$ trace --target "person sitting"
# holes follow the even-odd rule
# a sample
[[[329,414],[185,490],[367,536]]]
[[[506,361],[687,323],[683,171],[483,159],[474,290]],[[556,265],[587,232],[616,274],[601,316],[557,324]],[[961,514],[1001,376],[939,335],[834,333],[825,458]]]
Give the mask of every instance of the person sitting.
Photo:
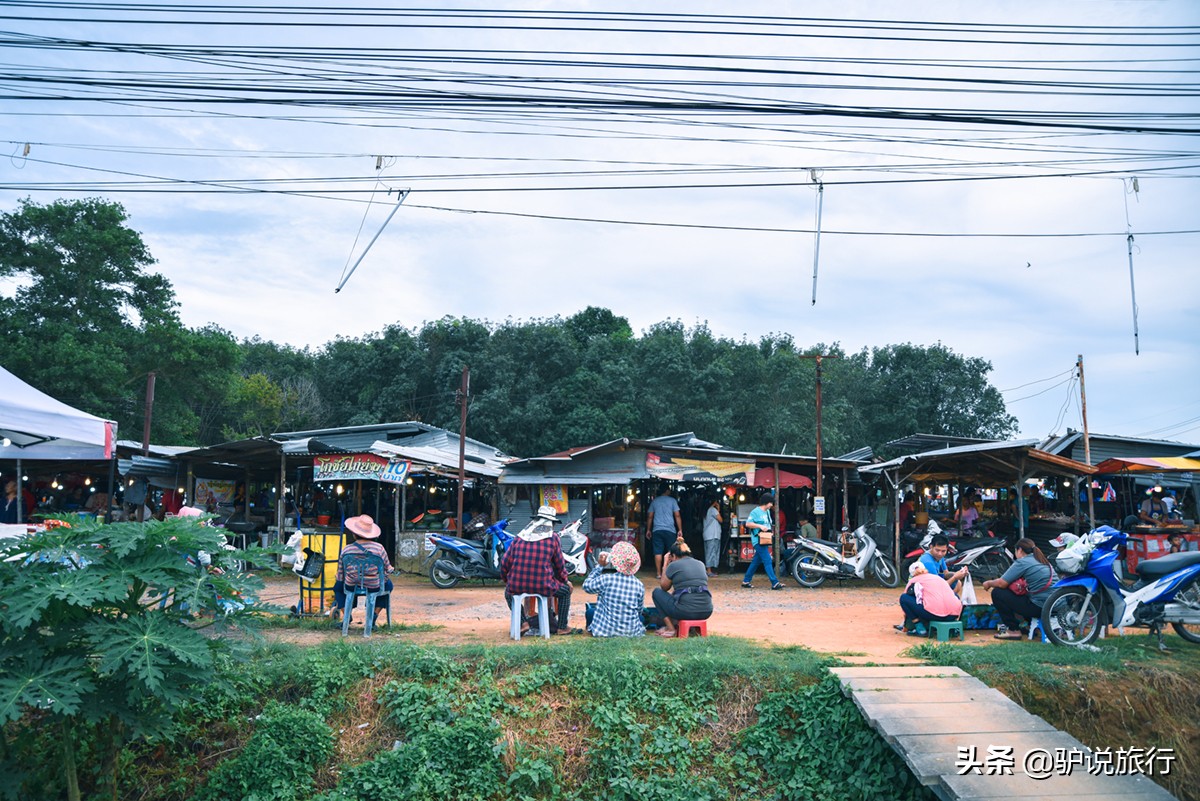
[[[1015,560],[1001,578],[984,581],[982,587],[990,590],[992,603],[1002,620],[1002,624],[995,636],[997,639],[1018,640],[1022,638],[1019,617],[1027,619],[1040,618],[1043,605],[1048,597],[1055,578],[1054,572],[1045,556],[1032,540],[1024,537],[1015,544]]]
[[[346,562],[349,556],[373,555],[382,558],[387,573],[395,572],[386,550],[377,540],[381,534],[381,528],[366,514],[355,517],[347,518],[344,523],[344,530],[355,537],[354,541],[342,548],[334,585],[334,606],[331,611],[337,626],[341,627],[340,612],[344,610],[347,589],[363,588],[372,592],[378,591],[383,580],[384,595],[390,596],[393,586],[392,580],[378,574],[377,568],[372,567],[365,570],[363,575],[359,575],[356,569],[347,569]],[[383,607],[377,604],[375,608],[375,621]]]
[[[554,533],[552,524],[559,521],[555,511],[551,506],[540,506],[534,519],[534,525],[527,526],[518,533],[505,554],[501,563],[501,576],[505,583],[505,600],[511,610],[515,594],[534,594],[552,598],[557,604],[557,615],[550,615],[549,629],[552,634],[575,634],[574,630],[567,626],[571,594],[571,587],[559,539]],[[522,609],[522,633],[529,630],[529,622]]]
[[[929,573],[941,577],[957,592],[960,584],[968,574],[968,568],[965,566],[957,571],[952,572],[948,569],[946,558],[949,548],[949,539],[943,535],[937,535],[932,538],[930,547],[919,559]]]
[[[1163,501],[1163,494],[1160,487],[1154,487],[1147,493],[1151,496],[1141,503],[1138,514],[1127,516],[1123,522],[1123,527],[1126,531],[1130,531],[1137,526],[1160,526],[1168,517],[1168,507]]]
[[[652,595],[654,605],[664,618],[664,627],[657,632],[664,637],[672,637],[676,635],[677,620],[706,620],[711,616],[713,609],[712,597],[708,587],[707,576],[704,564],[693,558],[689,547],[685,542],[676,541],[668,551],[663,577],[660,582],[660,587],[654,589]]]
[[[905,591],[900,597],[899,602],[904,614],[904,622],[895,626],[897,631],[905,631],[914,636],[926,636],[929,622],[953,621],[959,619],[964,605],[944,578],[929,572],[920,560],[909,566],[910,578]]]
[[[960,507],[956,514],[956,518],[959,525],[960,532],[965,532],[973,527],[979,518],[979,513],[970,496],[964,495],[961,500]]]
[[[645,588],[636,575],[642,563],[637,550],[631,543],[622,541],[615,544],[609,552],[600,552],[598,561],[586,578],[583,584],[584,591],[598,595],[598,601],[589,629],[593,637],[644,636],[645,628],[642,618]],[[611,565],[615,572],[605,569]]]

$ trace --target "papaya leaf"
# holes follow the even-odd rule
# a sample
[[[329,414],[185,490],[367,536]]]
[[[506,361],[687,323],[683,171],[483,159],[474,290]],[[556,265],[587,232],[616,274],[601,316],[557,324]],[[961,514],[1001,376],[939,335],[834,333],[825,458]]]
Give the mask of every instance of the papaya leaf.
[[[45,709],[61,715],[71,716],[78,713],[82,695],[93,687],[85,660],[77,656],[60,656],[50,659],[42,659],[30,654],[19,660],[5,660],[0,667],[0,724],[18,719],[26,708]]]

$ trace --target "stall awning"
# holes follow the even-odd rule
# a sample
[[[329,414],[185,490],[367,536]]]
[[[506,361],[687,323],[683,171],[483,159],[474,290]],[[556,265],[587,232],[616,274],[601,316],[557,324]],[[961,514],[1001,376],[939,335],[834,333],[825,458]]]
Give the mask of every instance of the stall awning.
[[[1129,473],[1184,472],[1200,472],[1200,458],[1184,457],[1123,457],[1105,460],[1096,466],[1096,472],[1102,474]]]
[[[377,440],[370,448],[371,453],[391,459],[401,459],[413,462],[413,470],[419,470],[423,464],[432,467],[438,472],[444,474],[452,473],[457,474],[459,463],[457,451],[452,453],[435,447],[414,445],[410,446],[399,445]],[[491,463],[483,457],[468,452],[465,456],[464,473],[474,477],[498,478],[501,472],[501,464]]]
[[[1017,474],[1029,475],[1034,474],[1068,476],[1086,476],[1096,472],[1096,468],[1074,460],[1048,453],[1037,448],[1037,439],[960,446],[898,457],[889,461],[860,468],[860,473],[869,476],[895,471],[903,481],[942,482],[961,479],[981,486],[1002,487],[1011,486]]]
[[[810,478],[780,469],[779,474],[779,488],[810,488],[814,485]],[[774,467],[759,467],[755,472],[755,476],[752,486],[764,488],[772,488],[776,487]]]

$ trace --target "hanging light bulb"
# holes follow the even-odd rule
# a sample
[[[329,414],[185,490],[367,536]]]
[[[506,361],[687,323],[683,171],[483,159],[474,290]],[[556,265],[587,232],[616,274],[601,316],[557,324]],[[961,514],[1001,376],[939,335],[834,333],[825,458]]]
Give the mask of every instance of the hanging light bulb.
[[[406,481],[406,484],[409,486],[413,485],[413,480],[410,476]]]
[[[336,489],[336,494],[340,496],[344,493],[344,486],[340,483],[336,485],[335,491]]]
[[[90,477],[86,477],[84,482],[85,486],[91,486],[92,482],[91,478]]]

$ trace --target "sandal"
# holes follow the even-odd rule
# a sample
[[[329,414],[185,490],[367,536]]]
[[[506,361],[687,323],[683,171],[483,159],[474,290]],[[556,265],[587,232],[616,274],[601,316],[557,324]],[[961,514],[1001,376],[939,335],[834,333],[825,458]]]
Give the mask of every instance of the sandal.
[[[676,632],[672,630],[664,629],[659,629],[656,633],[660,636],[666,638],[672,638],[676,636]]]
[[[1002,634],[1000,633],[993,635],[995,639],[1002,640],[1009,640],[1018,641],[1023,639],[1023,635],[1018,631],[1009,631]]]
[[[748,582],[744,582],[740,585],[744,588],[753,588],[753,584]]]
[[[897,631],[902,632],[906,631],[906,626],[903,624],[896,624],[892,627]]]
[[[784,589],[784,585],[780,582],[776,582],[771,588],[773,590],[780,590]]]
[[[579,630],[573,628],[568,627],[564,628],[561,628],[552,633],[555,635],[573,635],[579,633]]]

